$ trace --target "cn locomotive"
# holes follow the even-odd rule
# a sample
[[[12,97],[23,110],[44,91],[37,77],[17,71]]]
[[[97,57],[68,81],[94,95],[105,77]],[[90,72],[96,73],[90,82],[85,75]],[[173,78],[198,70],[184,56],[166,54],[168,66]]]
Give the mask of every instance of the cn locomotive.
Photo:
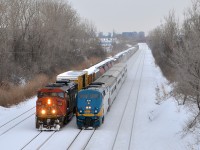
[[[117,94],[127,75],[127,65],[124,63],[120,63],[115,65],[104,74],[96,80],[86,88],[79,91],[77,97],[76,96],[77,104],[76,120],[78,128],[83,129],[81,128],[86,128],[90,127],[95,128],[99,127],[103,122],[104,124],[104,119],[105,115],[110,108]]]
[[[47,85],[47,86],[43,88],[38,91],[38,98],[36,102],[36,128],[40,130],[58,130],[72,118],[76,110],[76,104],[75,97],[77,93],[78,89],[78,85],[75,83],[68,80],[60,82],[59,82]]]

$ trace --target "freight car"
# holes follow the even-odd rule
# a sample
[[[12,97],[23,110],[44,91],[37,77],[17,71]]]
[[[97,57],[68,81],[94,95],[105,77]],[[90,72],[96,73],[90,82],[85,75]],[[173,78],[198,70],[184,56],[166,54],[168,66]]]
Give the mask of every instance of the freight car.
[[[87,69],[83,70],[73,70],[62,73],[57,76],[56,81],[62,81],[68,79],[68,80],[76,82],[78,85],[78,90],[80,90],[86,87],[95,80],[97,79],[104,73],[109,69],[112,67],[114,58],[109,58]]]
[[[78,94],[76,98],[77,102],[77,107],[76,118],[78,128],[86,128],[91,127],[96,128],[100,126],[104,121],[104,117],[107,112],[110,108],[116,96],[126,77],[127,73],[127,65],[124,63],[120,63],[115,65],[109,70],[99,78],[96,80],[85,89],[82,89],[82,90],[78,92]]]
[[[84,88],[88,85],[88,80],[87,82],[88,76],[88,75],[86,71],[81,71],[83,70],[77,71],[75,71],[71,70],[73,71],[68,71],[58,75],[56,79],[57,82],[61,82],[67,80],[73,81],[74,82],[78,84],[78,91]]]
[[[88,85],[95,81],[97,79],[112,67],[114,63],[114,59],[112,58],[107,58],[107,59],[95,65],[94,65],[87,69],[86,69],[82,71],[86,71],[88,76],[87,79],[87,81]]]
[[[38,91],[38,98],[36,102],[36,128],[40,130],[58,130],[72,118],[76,110],[76,104],[75,97],[77,94],[78,89],[78,85],[75,83],[68,80],[66,80],[61,82],[57,83],[50,84],[43,88]]]

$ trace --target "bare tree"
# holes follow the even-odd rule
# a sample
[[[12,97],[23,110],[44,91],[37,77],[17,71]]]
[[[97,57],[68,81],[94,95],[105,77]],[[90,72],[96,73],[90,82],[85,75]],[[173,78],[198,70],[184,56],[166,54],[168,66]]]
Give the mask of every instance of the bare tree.
[[[194,113],[194,117],[188,122],[188,128],[197,127],[200,122],[200,0],[197,0],[193,2],[192,8],[189,8],[185,15],[185,19],[182,28],[178,26],[179,22],[175,20],[173,13],[165,19],[166,23],[157,28],[150,33],[149,38],[149,44],[155,57],[157,63],[161,68],[164,73],[173,84],[174,88],[172,92],[177,99],[179,104],[183,104],[189,106],[187,107],[192,107],[192,113]],[[168,71],[173,73],[172,80],[167,74]]]
[[[92,55],[98,54],[105,58],[105,54],[99,45],[99,41],[96,37],[96,30],[94,25],[85,20],[82,20],[75,10],[66,2],[62,0],[21,0],[0,0],[0,55],[2,59],[0,59],[1,64],[0,67],[1,71],[0,78],[0,83],[4,80],[18,83],[19,76],[28,80],[36,74],[41,73],[52,75],[56,73],[56,70],[60,70],[69,68],[74,65],[81,63],[84,59]]]

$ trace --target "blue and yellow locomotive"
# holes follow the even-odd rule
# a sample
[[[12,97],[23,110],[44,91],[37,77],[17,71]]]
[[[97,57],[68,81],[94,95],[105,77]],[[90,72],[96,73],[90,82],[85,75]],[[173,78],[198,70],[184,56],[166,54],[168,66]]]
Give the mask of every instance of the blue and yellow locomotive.
[[[118,92],[126,77],[127,71],[127,67],[125,63],[120,63],[115,65],[105,73],[86,88],[79,91],[77,97],[76,96],[77,104],[77,111],[76,115],[77,119],[77,124],[78,128],[86,128],[91,127],[96,128],[100,126],[104,121],[104,117],[107,112],[110,108]]]
[[[80,91],[77,96],[77,115],[76,113],[77,119],[77,124],[78,128],[84,128],[91,127],[96,128],[100,126],[104,121],[104,115],[106,111],[108,108],[108,103],[105,102],[108,101],[109,96],[108,89],[102,84],[104,83],[93,83],[85,89]]]

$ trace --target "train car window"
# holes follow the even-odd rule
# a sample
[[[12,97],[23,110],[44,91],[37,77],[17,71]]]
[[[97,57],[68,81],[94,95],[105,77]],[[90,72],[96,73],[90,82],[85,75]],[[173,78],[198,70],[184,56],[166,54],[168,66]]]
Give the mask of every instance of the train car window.
[[[59,97],[64,98],[64,93],[62,92],[59,93],[55,92],[38,92],[38,98],[47,97]]]
[[[61,92],[57,94],[58,96],[59,97],[64,98],[64,94],[65,93]]]
[[[67,98],[67,93],[65,91],[64,96],[65,94],[65,98]]]
[[[118,82],[118,85],[121,81],[121,78]]]
[[[101,71],[99,71],[102,76],[105,72],[104,68],[102,66],[99,70]]]
[[[104,90],[103,92],[103,96],[105,96],[106,95]]]
[[[99,98],[99,94],[79,94],[79,98],[90,99],[92,99]]]
[[[38,98],[40,98],[50,96],[50,93],[46,92],[38,92]]]
[[[79,94],[79,98],[83,98],[87,99],[88,97],[88,95],[86,94]]]
[[[116,90],[116,86],[112,89],[111,93],[112,95],[115,90]]]
[[[105,73],[109,68],[107,64],[106,63],[104,67]]]
[[[39,98],[43,97],[43,93],[42,92],[38,92],[37,97]]]
[[[67,100],[71,99],[70,98],[70,97],[67,93]]]
[[[99,98],[99,94],[92,94],[88,97],[93,98]]]
[[[56,97],[57,95],[57,93],[49,93],[49,97],[50,96]]]

